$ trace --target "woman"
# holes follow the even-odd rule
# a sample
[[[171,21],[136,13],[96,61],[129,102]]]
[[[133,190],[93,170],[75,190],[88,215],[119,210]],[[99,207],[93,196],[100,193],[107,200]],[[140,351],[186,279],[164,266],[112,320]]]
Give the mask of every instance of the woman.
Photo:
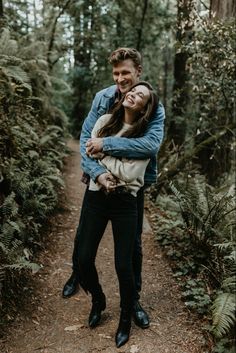
[[[99,281],[95,263],[96,254],[101,239],[109,220],[111,220],[113,233],[115,252],[115,266],[119,282],[121,311],[119,325],[116,334],[116,344],[118,348],[128,341],[131,327],[131,315],[134,298],[134,285],[132,265],[132,257],[134,240],[136,232],[137,214],[136,193],[143,186],[145,170],[149,160],[135,160],[119,159],[114,157],[98,154],[90,157],[99,159],[99,163],[106,167],[108,175],[106,189],[97,183],[90,181],[89,190],[83,220],[80,225],[81,233],[78,252],[81,286],[92,295],[92,308],[89,317],[89,324],[91,328],[97,326],[101,318],[101,312],[106,308],[106,300]],[[137,137],[142,135],[157,106],[157,97],[149,83],[142,81],[133,86],[117,105],[112,114],[107,114],[98,119],[92,132],[92,137],[102,137],[114,135],[128,137]]]

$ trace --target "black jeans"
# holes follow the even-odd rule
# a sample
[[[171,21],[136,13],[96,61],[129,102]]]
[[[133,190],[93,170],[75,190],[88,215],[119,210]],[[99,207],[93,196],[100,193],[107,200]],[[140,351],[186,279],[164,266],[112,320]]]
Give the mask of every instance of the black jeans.
[[[106,194],[102,191],[86,191],[86,195],[83,208],[82,217],[79,226],[79,233],[77,253],[78,259],[79,280],[83,288],[92,294],[93,300],[100,297],[101,289],[95,264],[95,260],[98,247],[106,227],[109,220],[111,219],[114,242],[115,266],[119,282],[120,294],[120,305],[123,310],[131,311],[134,298],[134,280],[132,259],[133,255],[134,244],[137,227],[137,198],[129,193],[114,193]]]
[[[142,242],[141,238],[143,226],[144,201],[144,188],[141,188],[138,192],[136,197],[137,205],[137,224],[135,237],[132,263],[133,261],[133,268],[135,287],[135,300],[139,300],[140,296],[139,292],[141,291],[142,281],[141,270],[142,272]],[[74,246],[72,259],[73,265],[73,270],[76,274],[79,271],[78,266],[78,251],[79,247],[78,244],[80,237],[81,229],[81,225],[83,222],[84,209],[88,201],[88,197],[89,193],[88,189],[86,189],[83,201],[82,206],[79,223],[76,234],[74,242]]]

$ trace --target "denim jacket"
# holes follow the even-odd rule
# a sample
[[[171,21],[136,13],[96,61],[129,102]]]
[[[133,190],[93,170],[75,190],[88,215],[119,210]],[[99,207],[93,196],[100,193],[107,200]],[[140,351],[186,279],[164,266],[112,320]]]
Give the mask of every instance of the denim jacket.
[[[155,114],[148,124],[147,128],[143,136],[135,138],[115,137],[110,136],[103,138],[103,152],[114,157],[121,157],[137,159],[142,159],[151,158],[146,170],[144,181],[146,185],[149,185],[156,182],[157,174],[157,161],[156,157],[163,138],[165,113],[163,105],[159,103]],[[105,168],[98,164],[97,160],[89,158],[86,154],[86,142],[91,136],[91,132],[97,119],[104,114],[107,113],[114,103],[117,89],[115,84],[100,91],[95,95],[90,112],[84,121],[80,137],[80,150],[82,158],[81,163],[82,170],[87,174],[95,181],[99,175],[106,172]]]

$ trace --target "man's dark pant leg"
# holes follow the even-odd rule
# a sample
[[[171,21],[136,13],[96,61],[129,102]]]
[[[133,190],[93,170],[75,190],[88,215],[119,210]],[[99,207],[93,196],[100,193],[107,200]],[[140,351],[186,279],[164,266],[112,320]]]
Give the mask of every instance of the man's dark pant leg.
[[[72,269],[74,273],[79,273],[78,262],[78,248],[79,236],[81,231],[81,227],[83,222],[83,218],[84,210],[86,206],[88,194],[88,187],[85,192],[83,200],[80,214],[79,223],[77,228],[76,235],[74,241],[74,246],[72,258]]]
[[[135,300],[139,300],[140,297],[139,292],[141,291],[142,281],[141,273],[142,271],[142,242],[141,238],[143,227],[144,202],[144,189],[143,187],[138,191],[137,196],[137,210],[138,214],[137,221],[137,230],[135,238],[134,250],[133,255],[133,266],[135,285]]]

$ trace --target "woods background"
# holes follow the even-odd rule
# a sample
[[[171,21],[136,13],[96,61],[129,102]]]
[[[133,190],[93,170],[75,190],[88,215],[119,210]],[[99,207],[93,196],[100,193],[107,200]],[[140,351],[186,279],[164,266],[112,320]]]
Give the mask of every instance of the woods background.
[[[42,233],[45,222],[58,207],[58,196],[63,186],[61,175],[63,160],[67,153],[66,141],[70,134],[79,139],[81,125],[89,110],[93,97],[97,91],[113,83],[108,58],[111,51],[120,46],[136,47],[142,54],[144,69],[142,79],[150,81],[157,90],[166,109],[165,139],[158,156],[159,175],[157,184],[153,185],[149,193],[153,216],[158,224],[157,238],[168,256],[175,275],[183,289],[183,298],[187,306],[209,321],[211,326],[208,331],[211,350],[218,353],[234,349],[235,301],[235,274],[236,270],[235,249],[235,53],[235,0],[135,0],[131,1],[91,0],[52,0],[0,1],[0,231],[0,292],[1,314],[0,323],[2,327],[7,324],[8,303],[13,294],[21,293],[20,281],[29,269],[37,274],[39,267],[34,261],[34,256],[43,240]]]

